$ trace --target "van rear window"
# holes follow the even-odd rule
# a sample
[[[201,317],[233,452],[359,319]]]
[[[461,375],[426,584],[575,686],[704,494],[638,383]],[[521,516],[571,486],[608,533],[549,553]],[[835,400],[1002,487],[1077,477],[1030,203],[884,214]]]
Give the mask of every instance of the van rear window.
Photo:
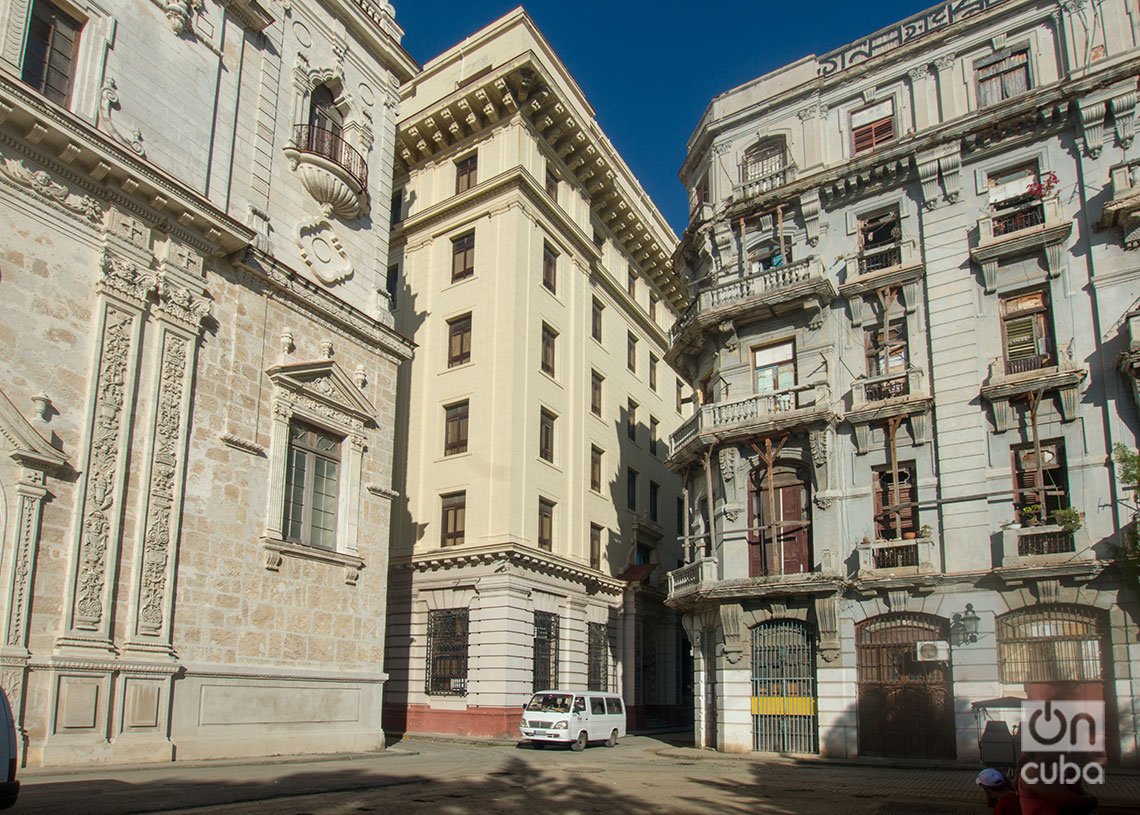
[[[605,701],[606,701],[607,712],[612,715],[617,715],[624,714],[622,700],[616,697],[606,697]]]

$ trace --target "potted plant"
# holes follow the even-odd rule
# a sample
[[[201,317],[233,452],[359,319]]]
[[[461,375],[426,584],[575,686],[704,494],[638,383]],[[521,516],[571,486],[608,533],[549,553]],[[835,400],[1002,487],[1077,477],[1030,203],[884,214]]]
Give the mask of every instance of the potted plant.
[[[1053,510],[1051,514],[1054,523],[1060,526],[1067,532],[1071,533],[1075,532],[1081,528],[1083,523],[1081,513],[1072,506]]]
[[[923,524],[917,532],[917,537],[921,539],[928,539],[932,537],[932,528],[927,524]]]
[[[1037,526],[1041,523],[1040,519],[1041,505],[1035,503],[1022,506],[1020,509],[1020,515],[1024,523],[1030,526]]]

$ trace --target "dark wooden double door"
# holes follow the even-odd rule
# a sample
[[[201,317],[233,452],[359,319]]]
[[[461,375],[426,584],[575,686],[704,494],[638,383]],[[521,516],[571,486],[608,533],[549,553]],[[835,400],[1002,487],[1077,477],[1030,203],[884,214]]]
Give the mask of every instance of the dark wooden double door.
[[[804,573],[812,571],[809,501],[809,485],[796,468],[775,468],[773,473],[762,468],[753,472],[749,487],[749,575],[753,577]]]

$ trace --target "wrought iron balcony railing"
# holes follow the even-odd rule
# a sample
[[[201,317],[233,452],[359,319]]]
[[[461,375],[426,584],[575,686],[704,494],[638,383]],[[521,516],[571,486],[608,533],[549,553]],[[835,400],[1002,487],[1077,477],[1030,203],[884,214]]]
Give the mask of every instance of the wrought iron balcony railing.
[[[368,169],[364,157],[340,135],[326,129],[307,124],[296,125],[294,137],[297,150],[318,155],[328,159],[349,173],[363,188],[367,189]]]

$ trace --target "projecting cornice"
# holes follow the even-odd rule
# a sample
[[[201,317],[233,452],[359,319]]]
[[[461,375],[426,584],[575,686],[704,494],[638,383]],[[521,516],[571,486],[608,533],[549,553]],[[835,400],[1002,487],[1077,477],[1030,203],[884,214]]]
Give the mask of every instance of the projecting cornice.
[[[688,291],[673,271],[671,259],[675,235],[592,117],[592,111],[571,91],[562,88],[535,51],[527,51],[470,81],[442,99],[408,116],[399,124],[396,150],[409,169],[459,150],[460,143],[500,123],[520,116],[563,162],[589,198],[593,215],[615,238],[623,250],[678,311],[688,303]],[[414,98],[406,88],[405,99]]]

